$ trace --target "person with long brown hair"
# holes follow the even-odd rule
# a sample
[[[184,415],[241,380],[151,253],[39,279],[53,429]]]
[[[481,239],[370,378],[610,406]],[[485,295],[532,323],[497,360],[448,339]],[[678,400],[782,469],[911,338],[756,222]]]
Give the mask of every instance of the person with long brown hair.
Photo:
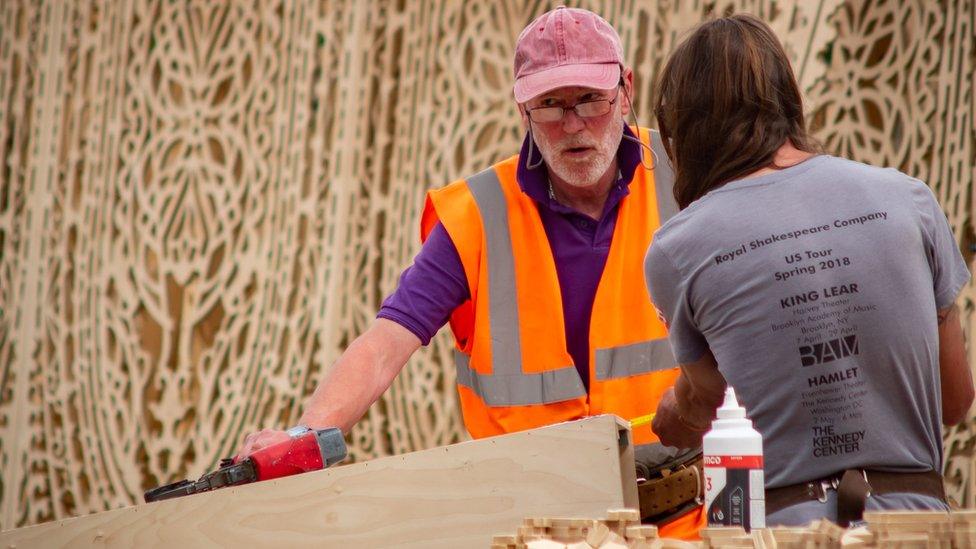
[[[947,509],[942,481],[942,424],[956,424],[966,416],[974,395],[955,298],[971,276],[934,195],[925,184],[895,170],[877,168],[824,154],[806,129],[801,94],[784,49],[768,25],[750,15],[736,15],[700,24],[673,52],[659,78],[655,107],[660,131],[675,174],[674,194],[681,211],[656,231],[644,264],[650,296],[669,327],[669,339],[682,372],[673,390],[661,399],[653,427],[663,443],[681,447],[699,445],[728,384],[733,387],[764,439],[767,524],[799,525],[823,516],[845,525],[859,520],[864,509]]]

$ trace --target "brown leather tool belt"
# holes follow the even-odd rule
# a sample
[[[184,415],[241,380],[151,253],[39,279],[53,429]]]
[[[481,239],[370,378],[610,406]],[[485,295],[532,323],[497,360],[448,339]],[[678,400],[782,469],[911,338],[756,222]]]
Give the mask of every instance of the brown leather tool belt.
[[[662,525],[679,517],[701,505],[703,498],[703,489],[702,456],[701,449],[679,450],[653,445],[657,447],[642,453],[639,448],[635,461],[637,466],[639,506],[642,522]]]
[[[826,502],[828,490],[833,489],[837,491],[838,519],[840,526],[847,527],[853,521],[858,521],[862,519],[866,500],[869,495],[882,495],[894,493],[911,493],[930,496],[946,502],[942,475],[936,471],[899,473],[878,471],[867,469],[849,469],[824,478],[773,489],[766,489],[765,494],[765,503],[767,516],[781,510],[806,501]]]

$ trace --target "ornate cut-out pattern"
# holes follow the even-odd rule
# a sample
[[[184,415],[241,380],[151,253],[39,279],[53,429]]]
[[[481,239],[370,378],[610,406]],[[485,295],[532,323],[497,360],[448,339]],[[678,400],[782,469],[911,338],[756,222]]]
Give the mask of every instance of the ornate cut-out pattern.
[[[243,433],[260,427],[288,425],[296,419],[302,402],[336,357],[364,329],[418,247],[416,226],[424,191],[475,171],[516,151],[522,133],[510,90],[512,46],[521,28],[553,2],[363,2],[332,0],[228,2],[151,0],[71,2],[0,2],[0,528],[9,528],[134,503],[145,489],[176,478],[197,476],[234,450]],[[602,13],[619,29],[635,71],[639,120],[648,125],[653,80],[668,51],[687,29],[711,13],[748,10],[769,20],[786,44],[829,150],[877,164],[896,166],[932,184],[966,250],[973,241],[973,2],[861,1],[571,1]],[[453,387],[450,336],[444,331],[422,350],[349,436],[352,457],[360,459],[457,442],[464,437]],[[953,497],[973,506],[973,424],[947,434],[947,469]],[[968,286],[963,301],[970,336],[975,291]]]

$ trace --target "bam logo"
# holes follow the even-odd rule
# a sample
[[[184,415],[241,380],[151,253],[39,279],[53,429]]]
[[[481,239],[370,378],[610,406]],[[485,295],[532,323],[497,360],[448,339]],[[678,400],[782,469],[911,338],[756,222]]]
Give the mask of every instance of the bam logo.
[[[803,367],[828,363],[843,358],[859,354],[859,346],[856,334],[832,340],[807,346],[802,346],[798,349]]]

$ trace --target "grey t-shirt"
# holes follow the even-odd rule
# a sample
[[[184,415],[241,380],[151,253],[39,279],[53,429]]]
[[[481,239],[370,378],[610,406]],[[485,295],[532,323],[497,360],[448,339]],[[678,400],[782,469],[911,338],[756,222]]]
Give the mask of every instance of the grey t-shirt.
[[[926,471],[942,466],[941,403],[936,310],[950,306],[970,275],[938,203],[926,185],[895,170],[877,168],[830,156],[816,156],[796,166],[766,175],[731,182],[691,204],[657,231],[644,264],[651,296],[670,325],[670,340],[678,363],[696,362],[708,348],[764,438],[766,486],[772,488],[820,478],[847,468],[860,467],[892,471]]]

